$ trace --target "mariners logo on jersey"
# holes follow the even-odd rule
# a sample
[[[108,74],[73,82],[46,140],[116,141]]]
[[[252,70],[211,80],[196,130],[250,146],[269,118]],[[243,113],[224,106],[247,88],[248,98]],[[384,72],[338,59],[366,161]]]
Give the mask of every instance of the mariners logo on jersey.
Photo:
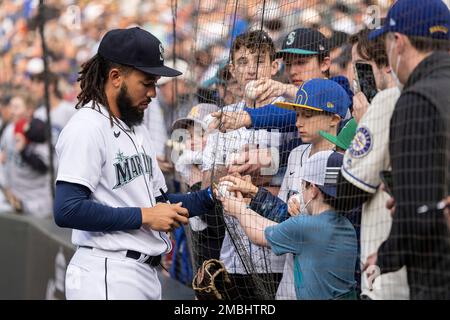
[[[369,130],[365,127],[361,127],[359,128],[358,128],[353,140],[350,146],[349,151],[352,156],[356,158],[360,158],[366,156],[364,155],[368,154],[372,147],[373,143],[373,139],[371,134]]]
[[[131,157],[125,156],[119,149],[115,159],[118,161],[113,164],[115,168],[116,178],[116,183],[113,189],[121,188],[123,186],[127,184],[143,174],[147,174],[151,177],[153,176],[152,169],[152,160],[150,156],[145,154],[138,154],[130,156]]]

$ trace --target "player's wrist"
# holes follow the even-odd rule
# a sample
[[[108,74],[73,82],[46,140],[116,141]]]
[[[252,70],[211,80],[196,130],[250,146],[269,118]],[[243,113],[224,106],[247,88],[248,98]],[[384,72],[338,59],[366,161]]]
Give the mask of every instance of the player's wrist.
[[[150,225],[151,223],[152,218],[152,214],[153,208],[141,208],[141,225]]]

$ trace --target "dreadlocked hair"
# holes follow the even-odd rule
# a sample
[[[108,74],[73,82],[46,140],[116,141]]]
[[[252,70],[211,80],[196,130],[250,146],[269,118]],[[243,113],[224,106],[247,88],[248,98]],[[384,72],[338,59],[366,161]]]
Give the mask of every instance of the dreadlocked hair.
[[[78,80],[80,83],[81,92],[77,96],[78,101],[75,107],[78,110],[92,101],[92,109],[101,107],[98,105],[103,105],[108,110],[110,117],[111,125],[113,125],[113,119],[117,120],[111,111],[105,92],[105,87],[108,77],[109,71],[113,68],[117,68],[126,74],[132,69],[126,66],[111,62],[107,60],[97,53],[96,55],[82,65],[79,74]]]

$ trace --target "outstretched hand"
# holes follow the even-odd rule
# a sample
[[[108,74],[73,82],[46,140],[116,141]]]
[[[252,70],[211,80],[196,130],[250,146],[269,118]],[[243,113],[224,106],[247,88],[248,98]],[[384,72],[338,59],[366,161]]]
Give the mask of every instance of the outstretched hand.
[[[239,192],[244,196],[252,198],[256,196],[258,189],[255,185],[252,184],[251,177],[247,175],[243,177],[242,178],[235,175],[228,175],[221,178],[219,182],[227,181],[232,183],[234,185],[232,185],[228,187],[228,191],[233,192]]]
[[[243,127],[249,128],[252,124],[250,115],[245,111],[229,112],[225,112],[217,111],[219,112],[214,112],[210,115],[215,118],[211,123],[208,128],[208,130],[212,130],[217,129],[222,132],[226,132],[228,130],[236,130]]]

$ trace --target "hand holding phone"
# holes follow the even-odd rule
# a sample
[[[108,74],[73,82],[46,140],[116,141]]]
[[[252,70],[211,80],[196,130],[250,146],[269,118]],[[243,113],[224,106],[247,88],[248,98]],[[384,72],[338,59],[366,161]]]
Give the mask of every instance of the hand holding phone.
[[[370,103],[378,92],[375,77],[373,71],[372,65],[365,63],[355,63],[354,68],[355,78],[358,90],[364,94],[369,102]]]
[[[380,178],[384,185],[384,190],[392,197],[393,197],[393,193],[392,192],[393,188],[392,173],[393,172],[385,170],[380,172]]]

